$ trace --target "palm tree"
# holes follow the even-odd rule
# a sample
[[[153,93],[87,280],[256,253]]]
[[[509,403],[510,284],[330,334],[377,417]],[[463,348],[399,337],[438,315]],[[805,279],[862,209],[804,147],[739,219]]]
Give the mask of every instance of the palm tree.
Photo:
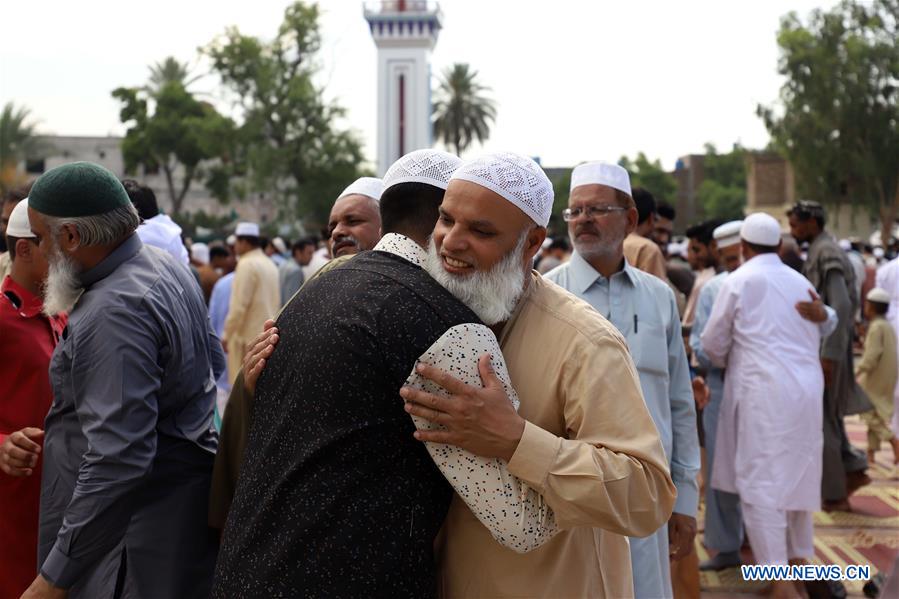
[[[156,97],[167,84],[172,83],[178,83],[185,89],[191,84],[201,78],[203,75],[190,76],[190,69],[187,62],[182,63],[173,57],[169,56],[163,61],[150,66],[150,75],[147,86],[144,88],[151,96]]]
[[[445,70],[437,92],[437,98],[434,104],[433,125],[435,138],[452,147],[459,156],[475,140],[482,144],[489,136],[491,123],[495,121],[496,113],[495,102],[482,94],[490,89],[477,82],[477,71],[471,69],[468,64],[457,63]]]
[[[30,112],[26,107],[15,107],[13,103],[9,101],[3,108],[0,118],[0,192],[5,192],[9,189],[21,183],[23,177],[17,168],[20,162],[37,154],[42,147],[36,135],[36,126],[34,122],[29,122]]]

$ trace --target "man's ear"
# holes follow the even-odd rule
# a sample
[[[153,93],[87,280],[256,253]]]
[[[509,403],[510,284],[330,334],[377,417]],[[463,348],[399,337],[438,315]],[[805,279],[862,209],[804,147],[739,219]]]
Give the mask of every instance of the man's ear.
[[[15,245],[16,261],[22,260],[24,262],[30,262],[33,260],[36,247],[30,239],[26,238],[17,238]]]
[[[534,258],[541,248],[543,243],[546,239],[547,231],[545,227],[536,226],[529,231],[527,235],[524,253],[525,258],[529,261]]]
[[[639,216],[636,207],[629,207],[626,214],[627,220],[626,236],[631,234],[636,230]]]
[[[59,234],[60,236],[59,243],[60,249],[69,253],[76,251],[81,245],[80,234],[76,226],[69,224],[63,224],[60,228]]]

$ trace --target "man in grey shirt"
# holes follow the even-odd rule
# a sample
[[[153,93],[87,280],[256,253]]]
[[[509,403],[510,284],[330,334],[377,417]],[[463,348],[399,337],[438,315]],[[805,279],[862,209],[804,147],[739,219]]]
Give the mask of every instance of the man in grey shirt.
[[[311,239],[301,239],[293,243],[291,257],[287,259],[278,267],[279,283],[282,307],[287,303],[305,282],[303,268],[310,263],[315,249],[315,242]]]
[[[68,325],[49,367],[55,400],[46,419],[38,559],[41,571],[24,597],[207,597],[216,555],[216,538],[207,527],[207,501],[217,437],[211,431],[216,379],[226,366],[220,343],[212,332],[202,297],[188,270],[163,252],[144,245],[134,232],[140,221],[124,189],[112,173],[99,166],[84,162],[64,165],[42,175],[35,184],[29,204],[29,221],[49,262],[45,309],[70,312]]]

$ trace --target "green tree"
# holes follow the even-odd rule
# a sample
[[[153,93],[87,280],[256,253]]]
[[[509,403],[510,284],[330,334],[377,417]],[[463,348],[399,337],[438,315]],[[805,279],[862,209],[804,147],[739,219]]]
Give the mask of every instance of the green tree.
[[[785,78],[777,107],[758,106],[758,114],[766,124],[776,148],[792,163],[800,193],[833,205],[850,203],[861,206],[880,218],[886,240],[899,209],[899,0],[873,0],[862,2],[845,0],[829,11],[819,9],[812,12],[805,23],[793,12],[783,17],[777,40],[781,53],[778,70]]]
[[[42,145],[35,132],[36,125],[30,118],[30,112],[28,108],[21,106],[17,108],[13,103],[9,102],[3,108],[0,118],[0,193],[4,193],[23,182],[23,174],[19,172],[18,164],[28,158],[32,157],[41,150]]]
[[[713,144],[706,144],[706,151],[703,163],[704,179],[697,190],[697,199],[706,218],[720,218],[734,221],[743,217],[746,204],[746,177],[745,152],[739,144],[735,144],[731,152],[719,154]]]
[[[632,186],[645,188],[653,194],[657,201],[665,200],[671,202],[677,190],[677,183],[673,176],[665,170],[658,159],[650,161],[643,152],[639,152],[635,159],[631,160],[624,155],[617,162],[629,172]]]
[[[164,174],[174,213],[179,215],[184,208],[183,202],[192,182],[202,173],[201,163],[218,158],[227,159],[228,142],[233,138],[234,123],[229,119],[219,114],[210,104],[199,101],[178,82],[171,81],[165,84],[152,99],[154,107],[153,114],[149,112],[149,93],[139,88],[118,88],[111,94],[123,104],[120,116],[122,123],[128,125],[122,148],[126,171],[132,174],[139,165],[151,171],[160,170]]]
[[[483,94],[490,89],[480,84],[477,78],[478,72],[471,69],[468,64],[456,63],[445,70],[437,89],[432,118],[434,137],[453,149],[457,155],[461,155],[476,139],[480,144],[490,137],[490,123],[495,122],[496,112],[495,102]]]
[[[213,70],[232,94],[243,121],[238,134],[237,150],[232,160],[217,167],[211,175],[219,192],[243,196],[251,190],[261,191],[274,197],[283,217],[310,217],[319,224],[326,220],[334,198],[346,184],[361,174],[363,160],[361,144],[354,132],[337,128],[337,124],[345,115],[345,110],[335,103],[324,101],[323,90],[314,81],[318,68],[316,56],[320,48],[319,11],[318,6],[296,2],[287,7],[283,21],[275,38],[269,41],[242,34],[235,26],[200,50],[211,59]]]
[[[170,56],[161,61],[149,67],[150,72],[150,76],[145,90],[152,96],[156,96],[170,83],[176,83],[187,89],[191,84],[200,79],[202,75],[191,76],[189,65],[185,62],[183,63]]]

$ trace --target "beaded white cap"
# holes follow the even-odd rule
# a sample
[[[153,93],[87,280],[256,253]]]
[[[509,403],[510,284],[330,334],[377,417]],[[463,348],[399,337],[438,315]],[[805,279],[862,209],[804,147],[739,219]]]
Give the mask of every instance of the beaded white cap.
[[[384,190],[401,183],[415,182],[428,184],[445,190],[452,175],[463,162],[459,157],[447,152],[431,149],[420,149],[404,155],[391,165],[383,177],[383,186]]]
[[[349,185],[337,198],[337,200],[349,195],[358,194],[366,196],[379,201],[383,188],[382,180],[374,177],[361,177]]]

